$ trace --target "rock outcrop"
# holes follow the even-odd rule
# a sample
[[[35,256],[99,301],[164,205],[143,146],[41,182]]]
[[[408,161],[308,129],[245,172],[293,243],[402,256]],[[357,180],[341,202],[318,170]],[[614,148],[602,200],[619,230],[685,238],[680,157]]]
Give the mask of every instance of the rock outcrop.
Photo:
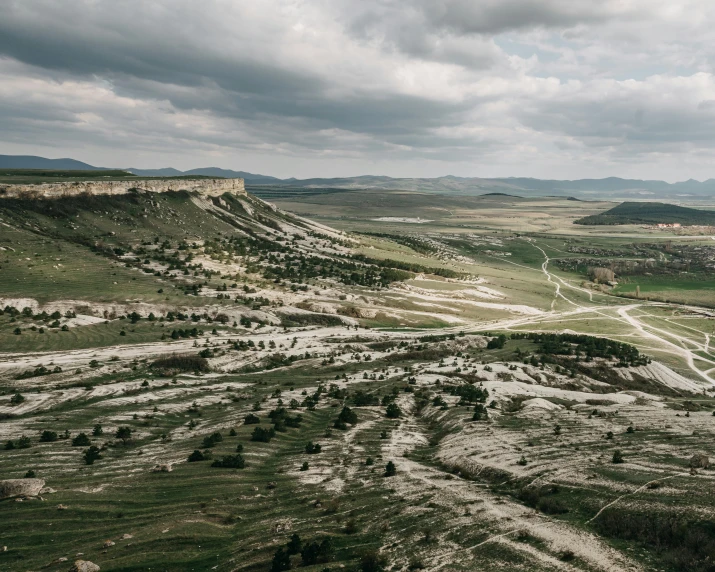
[[[45,481],[43,479],[31,478],[24,478],[22,479],[10,479],[0,481],[0,499],[15,497],[33,497],[38,495],[45,485]]]
[[[130,178],[126,180],[100,181],[84,181],[43,183],[31,185],[0,184],[0,198],[10,198],[22,196],[44,198],[55,198],[85,194],[100,195],[112,195],[125,194],[135,189],[152,192],[163,192],[184,190],[197,192],[205,196],[219,196],[225,193],[246,194],[244,180],[240,179],[136,179]]]
[[[81,560],[76,560],[73,565],[70,569],[70,572],[97,572],[101,569],[99,566],[89,561]]]

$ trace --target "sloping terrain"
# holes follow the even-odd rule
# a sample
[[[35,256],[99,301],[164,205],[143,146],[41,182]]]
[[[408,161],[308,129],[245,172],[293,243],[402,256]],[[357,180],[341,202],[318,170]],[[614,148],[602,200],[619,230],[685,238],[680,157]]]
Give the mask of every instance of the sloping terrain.
[[[0,569],[66,571],[75,559],[94,561],[103,571],[156,570],[422,570],[707,571],[714,557],[712,509],[715,356],[709,346],[713,320],[699,308],[620,299],[575,274],[550,268],[550,256],[578,256],[559,238],[511,233],[341,231],[289,213],[250,195],[204,198],[191,192],[38,200],[0,199],[0,479],[43,478],[46,489],[0,500],[0,542]],[[377,203],[367,203],[368,216],[409,216]]]

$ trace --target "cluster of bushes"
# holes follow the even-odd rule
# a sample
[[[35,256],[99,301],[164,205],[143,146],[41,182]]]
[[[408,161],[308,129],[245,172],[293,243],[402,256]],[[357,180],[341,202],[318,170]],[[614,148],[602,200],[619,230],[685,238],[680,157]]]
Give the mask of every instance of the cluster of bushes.
[[[488,389],[471,384],[463,384],[461,385],[455,385],[445,386],[444,391],[451,395],[460,397],[460,404],[485,403],[489,395]]]
[[[153,369],[176,371],[191,371],[208,372],[210,369],[207,359],[198,355],[184,354],[186,355],[174,355],[161,358],[154,361],[150,367]]]
[[[539,351],[546,356],[553,355],[584,356],[588,358],[617,358],[621,364],[633,366],[646,365],[649,361],[647,357],[641,356],[637,348],[629,344],[612,340],[605,338],[579,334],[530,333],[515,333],[511,334],[512,339],[529,339],[540,345]]]
[[[527,505],[549,515],[564,514],[570,511],[566,505],[558,496],[560,492],[558,485],[546,485],[544,486],[530,486],[523,488],[518,492],[517,497]]]
[[[663,561],[673,569],[684,572],[711,572],[715,560],[715,523],[714,519],[702,520],[690,517],[683,513],[661,513],[644,510],[640,511],[625,510],[621,507],[613,507],[603,511],[595,521],[596,531],[607,537],[640,542],[654,549]]]
[[[285,432],[289,427],[296,428],[300,427],[303,419],[302,415],[298,414],[292,417],[284,407],[280,407],[269,412],[269,417],[273,423],[276,431]]]
[[[17,375],[15,379],[22,380],[37,377],[44,376],[56,373],[61,373],[63,369],[59,366],[56,366],[51,370],[43,366],[39,366],[33,370],[28,370]]]
[[[329,562],[333,559],[335,551],[334,543],[331,537],[325,537],[320,540],[315,540],[308,542],[303,542],[300,538],[298,534],[293,534],[288,543],[283,547],[277,549],[274,555],[270,568],[271,572],[283,572],[292,568],[291,556],[300,554],[301,564],[307,566]]]
[[[285,327],[299,327],[311,325],[317,325],[326,327],[343,326],[343,320],[336,316],[328,314],[314,313],[309,314],[284,314],[281,319],[281,325]]]

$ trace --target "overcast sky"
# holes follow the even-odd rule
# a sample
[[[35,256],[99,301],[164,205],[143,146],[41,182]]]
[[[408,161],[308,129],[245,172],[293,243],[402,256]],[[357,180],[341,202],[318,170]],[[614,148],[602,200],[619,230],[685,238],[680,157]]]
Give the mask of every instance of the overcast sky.
[[[532,176],[544,178],[627,177],[674,180],[715,178],[715,2],[705,0],[229,0],[0,0],[0,153],[71,157],[101,166],[142,168],[218,166],[284,177],[300,177],[381,174],[396,176]]]

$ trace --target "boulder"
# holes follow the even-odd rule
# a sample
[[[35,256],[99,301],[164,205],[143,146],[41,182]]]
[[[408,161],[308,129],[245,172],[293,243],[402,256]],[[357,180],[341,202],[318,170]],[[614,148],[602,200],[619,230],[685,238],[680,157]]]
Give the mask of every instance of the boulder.
[[[71,568],[69,572],[99,572],[100,567],[90,561],[80,560],[76,560]]]
[[[153,473],[165,472],[164,473],[172,472],[172,465],[170,464],[160,464],[155,466],[152,470]]]
[[[694,469],[701,468],[706,470],[709,466],[709,459],[707,455],[701,454],[695,454],[690,458],[689,466]]]
[[[0,481],[0,499],[23,496],[26,497],[33,497],[38,495],[46,483],[43,479],[29,478],[23,479],[10,479]]]

